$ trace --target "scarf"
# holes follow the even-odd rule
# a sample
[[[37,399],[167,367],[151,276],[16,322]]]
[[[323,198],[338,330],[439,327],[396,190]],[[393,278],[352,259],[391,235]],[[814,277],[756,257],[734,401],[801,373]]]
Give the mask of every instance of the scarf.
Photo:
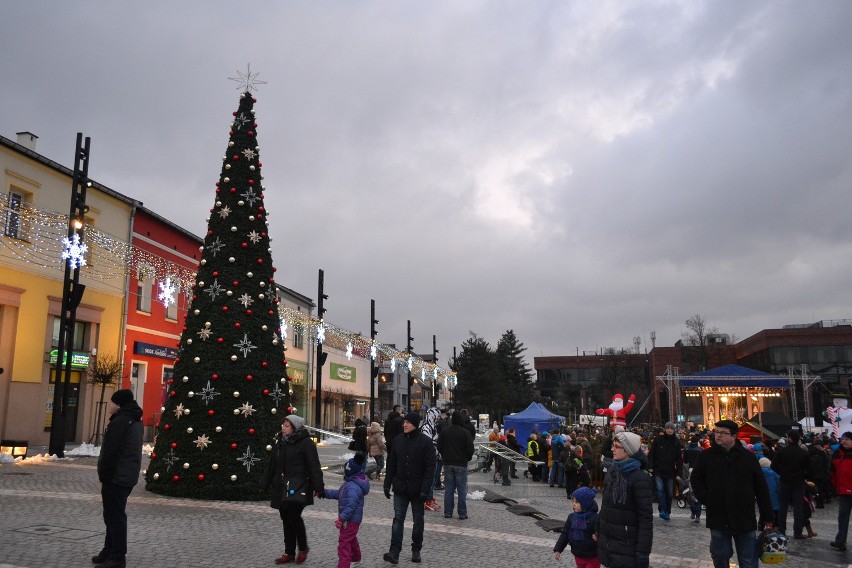
[[[627,495],[628,483],[626,478],[634,471],[638,470],[642,464],[636,458],[628,458],[621,461],[614,461],[609,469],[607,476],[607,481],[610,487],[614,502],[617,504],[625,504],[627,501]]]
[[[589,518],[598,511],[593,510],[587,510],[579,513],[575,512],[570,515],[571,521],[569,531],[569,541],[583,541],[587,540],[586,536],[586,532],[589,527]]]

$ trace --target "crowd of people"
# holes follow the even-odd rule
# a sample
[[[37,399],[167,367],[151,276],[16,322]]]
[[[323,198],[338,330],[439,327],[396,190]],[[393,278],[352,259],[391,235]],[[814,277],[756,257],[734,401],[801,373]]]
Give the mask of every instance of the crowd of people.
[[[578,568],[648,568],[653,539],[653,502],[662,521],[671,522],[671,505],[676,495],[689,505],[691,522],[699,523],[704,508],[710,536],[709,551],[716,568],[728,567],[735,552],[740,568],[757,568],[759,552],[755,544],[756,531],[772,531],[788,536],[788,518],[792,509],[792,541],[817,537],[809,518],[833,499],[838,501],[838,530],[829,546],[845,552],[852,501],[852,430],[839,437],[791,430],[774,442],[752,444],[740,438],[738,423],[722,419],[711,429],[684,429],[670,422],[659,428],[563,429],[553,432],[532,432],[523,444],[512,427],[504,432],[495,424],[488,436],[489,458],[481,469],[506,485],[518,477],[515,467],[524,455],[529,466],[524,474],[529,480],[565,490],[572,507],[552,554],[558,560],[569,545]],[[338,500],[338,568],[348,568],[362,557],[358,534],[370,485],[365,470],[369,457],[376,462],[372,477],[381,482],[384,496],[394,501],[390,544],[382,559],[391,564],[399,564],[408,509],[412,515],[411,561],[419,564],[424,541],[425,510],[442,511],[433,491],[444,489],[443,517],[467,521],[467,480],[474,454],[475,429],[465,409],[451,413],[433,407],[404,414],[397,405],[384,422],[358,420],[350,448],[355,454],[343,467],[343,482],[339,489],[326,489],[317,449],[301,417],[289,414],[283,420],[261,484],[270,491],[270,505],[279,511],[284,533],[284,553],[274,560],[276,564],[305,563],[309,550],[303,512],[317,497]],[[91,560],[99,567],[125,566],[127,523],[124,505],[138,476],[141,437],[139,419],[141,413],[129,390],[116,391],[110,402],[110,420],[97,469],[101,480],[106,531],[104,548]]]

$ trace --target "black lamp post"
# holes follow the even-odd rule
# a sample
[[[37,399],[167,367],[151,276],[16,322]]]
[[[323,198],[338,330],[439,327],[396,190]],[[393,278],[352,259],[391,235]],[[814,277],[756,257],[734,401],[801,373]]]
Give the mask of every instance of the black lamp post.
[[[375,339],[377,334],[376,327],[379,321],[375,319],[375,300],[371,298],[371,341],[372,339],[370,357],[371,361],[370,386],[370,420],[372,421],[375,416],[375,392],[376,380],[378,373],[377,359],[378,355],[375,346]]]
[[[84,261],[70,257],[65,261],[57,359],[54,377],[54,386],[49,453],[63,459],[66,437],[68,396],[71,382],[71,355],[73,350],[77,308],[80,303],[86,286],[79,283],[79,268]],[[86,205],[86,190],[90,183],[88,179],[88,161],[90,149],[90,138],[86,137],[84,146],[82,133],[78,133],[76,141],[75,163],[72,181],[72,189],[67,238],[69,242],[83,243],[84,216],[88,209]]]
[[[413,355],[412,348],[413,337],[411,335],[411,321],[407,319],[407,346],[408,360],[406,361],[407,375],[407,401],[408,411],[412,411],[411,394],[412,379],[411,370],[411,366],[410,362]]]
[[[323,344],[318,334],[316,349],[316,367],[315,398],[315,412],[314,421],[317,428],[322,428],[321,414],[322,404],[322,368],[326,362],[327,354],[323,352]],[[324,300],[328,299],[328,295],[324,294],[324,270],[319,269],[318,276],[318,315],[320,322],[320,326],[323,326],[324,313],[327,311],[324,307]]]

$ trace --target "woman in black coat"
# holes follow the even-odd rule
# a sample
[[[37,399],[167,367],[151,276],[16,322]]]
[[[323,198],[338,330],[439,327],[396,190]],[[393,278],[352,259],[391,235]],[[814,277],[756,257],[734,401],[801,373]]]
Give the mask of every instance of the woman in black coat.
[[[309,549],[307,543],[306,529],[302,515],[305,506],[313,504],[314,494],[322,498],[324,490],[323,476],[316,447],[304,425],[304,419],[296,415],[290,415],[282,420],[281,431],[271,455],[264,479],[265,488],[272,488],[270,507],[279,509],[283,525],[285,541],[285,553],[275,560],[275,564],[300,563],[305,561]],[[285,490],[289,493],[289,498],[285,499]],[[299,554],[295,555],[298,544]]]
[[[646,469],[646,457],[641,448],[641,438],[636,434],[629,432],[617,432],[612,440],[613,461],[606,473],[601,511],[598,518],[598,550],[601,564],[609,568],[648,568],[653,538],[653,517],[652,513],[653,483]]]

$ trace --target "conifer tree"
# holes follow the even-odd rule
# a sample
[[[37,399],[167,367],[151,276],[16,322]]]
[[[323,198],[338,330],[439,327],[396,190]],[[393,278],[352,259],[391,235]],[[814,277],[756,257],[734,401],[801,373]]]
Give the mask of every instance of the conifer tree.
[[[245,500],[262,498],[259,484],[281,419],[290,413],[289,385],[279,315],[263,191],[251,81],[249,79],[234,116],[210,215],[198,270],[173,372],[167,388],[167,398],[157,430],[157,439],[146,474],[146,489],[159,494],[207,499]]]

